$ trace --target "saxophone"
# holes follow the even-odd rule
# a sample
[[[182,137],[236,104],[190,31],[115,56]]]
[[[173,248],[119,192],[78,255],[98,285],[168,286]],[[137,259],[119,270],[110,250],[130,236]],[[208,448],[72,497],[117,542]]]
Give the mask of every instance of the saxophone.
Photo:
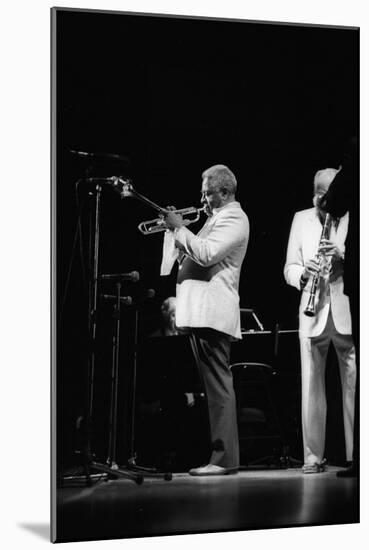
[[[318,286],[319,281],[321,274],[321,270],[323,266],[325,259],[325,254],[317,252],[315,259],[319,262],[319,271],[315,273],[312,277],[310,292],[308,303],[304,311],[304,314],[310,317],[315,316],[316,312],[316,297]],[[319,243],[318,251],[323,241],[329,239],[332,222],[332,216],[328,213],[326,213]]]

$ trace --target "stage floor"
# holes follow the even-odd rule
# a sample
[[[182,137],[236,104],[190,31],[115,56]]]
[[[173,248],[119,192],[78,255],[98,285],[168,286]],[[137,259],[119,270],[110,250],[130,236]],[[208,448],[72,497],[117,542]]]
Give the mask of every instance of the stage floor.
[[[358,480],[354,478],[336,478],[337,467],[329,467],[325,473],[304,475],[300,469],[272,470],[247,470],[228,476],[196,478],[184,473],[173,474],[171,482],[162,479],[146,477],[140,486],[128,479],[100,481],[90,487],[60,487],[57,492],[57,542],[151,536],[222,531],[238,531],[265,528],[330,524],[355,523],[359,521],[358,500]]]

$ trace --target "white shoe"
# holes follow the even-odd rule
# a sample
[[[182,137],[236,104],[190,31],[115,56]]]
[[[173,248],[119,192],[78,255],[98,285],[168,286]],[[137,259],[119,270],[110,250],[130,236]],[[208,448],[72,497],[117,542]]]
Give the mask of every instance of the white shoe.
[[[326,461],[325,459],[320,463],[304,464],[302,468],[302,472],[305,474],[316,473],[320,473],[325,471],[326,469]]]
[[[211,464],[206,465],[198,467],[190,470],[189,474],[193,476],[207,476],[226,475],[233,474],[238,472],[238,468],[226,468]]]

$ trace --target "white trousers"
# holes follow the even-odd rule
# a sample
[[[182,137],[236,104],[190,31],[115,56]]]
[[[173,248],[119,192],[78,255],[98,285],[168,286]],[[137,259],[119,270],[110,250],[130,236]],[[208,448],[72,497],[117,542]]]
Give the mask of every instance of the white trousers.
[[[326,402],[325,379],[326,360],[330,342],[332,341],[337,354],[342,388],[343,413],[346,453],[346,460],[351,461],[353,449],[353,432],[356,374],[356,365],[355,350],[352,336],[338,333],[334,324],[330,311],[325,329],[319,336],[311,338],[300,336],[302,395],[302,421],[304,456],[304,464],[320,463],[324,458],[327,406]]]

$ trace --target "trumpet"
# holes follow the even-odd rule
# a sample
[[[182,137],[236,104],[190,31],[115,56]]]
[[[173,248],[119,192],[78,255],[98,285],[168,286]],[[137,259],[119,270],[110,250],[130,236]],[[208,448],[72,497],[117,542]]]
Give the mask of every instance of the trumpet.
[[[138,226],[138,229],[145,235],[147,235],[163,231],[167,229],[163,213],[158,218],[151,220],[141,222]],[[192,207],[185,208],[173,211],[174,213],[179,214],[183,217],[183,225],[187,226],[199,220],[201,212],[205,211],[205,206],[200,208]],[[190,216],[187,219],[186,216]]]
[[[316,304],[315,304],[318,285],[321,274],[321,270],[324,269],[326,260],[325,255],[321,253],[316,253],[316,259],[319,263],[319,271],[312,276],[309,299],[306,307],[304,311],[304,315],[311,317],[315,316],[316,312]],[[332,218],[330,214],[326,213],[318,248],[318,250],[323,240],[329,239],[331,226],[332,222]]]
[[[132,197],[137,199],[153,208],[159,212],[159,217],[154,219],[141,222],[138,227],[142,234],[148,235],[164,231],[167,229],[165,222],[164,215],[165,209],[152,201],[135,190],[129,180],[124,180],[121,178],[116,178],[113,183],[115,190],[117,190],[122,198]],[[199,220],[201,212],[205,210],[205,206],[200,208],[190,207],[173,211],[174,213],[179,214],[184,218],[182,223],[186,226],[192,224]]]

